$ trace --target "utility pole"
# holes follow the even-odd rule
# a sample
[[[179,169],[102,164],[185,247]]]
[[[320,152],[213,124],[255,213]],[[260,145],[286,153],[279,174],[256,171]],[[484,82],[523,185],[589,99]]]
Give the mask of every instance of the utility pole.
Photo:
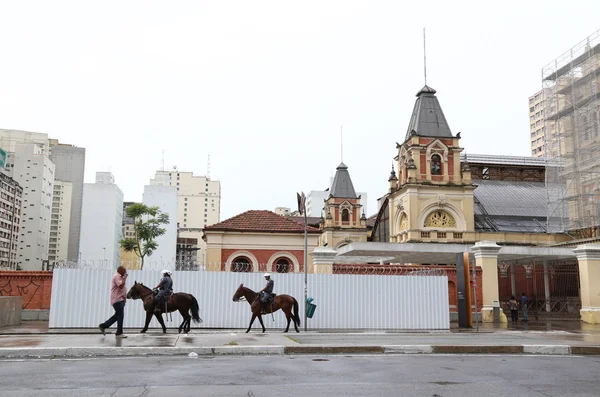
[[[307,297],[308,299],[307,290],[308,261],[307,238],[307,225],[306,202],[306,198],[303,192],[300,194],[297,193],[298,209],[299,212],[304,215],[304,253],[303,257],[304,265],[304,327],[305,333],[307,330]]]

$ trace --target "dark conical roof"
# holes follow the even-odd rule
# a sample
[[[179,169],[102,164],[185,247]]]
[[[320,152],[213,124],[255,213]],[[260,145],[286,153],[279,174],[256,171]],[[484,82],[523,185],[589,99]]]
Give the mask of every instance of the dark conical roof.
[[[353,184],[348,171],[348,167],[342,162],[337,168],[333,183],[330,192],[330,196],[338,198],[357,198],[357,195],[353,186]]]
[[[428,137],[445,138],[452,138],[453,136],[437,98],[435,95],[436,90],[426,85],[417,93],[417,99],[412,113],[405,140],[407,140],[413,135]]]

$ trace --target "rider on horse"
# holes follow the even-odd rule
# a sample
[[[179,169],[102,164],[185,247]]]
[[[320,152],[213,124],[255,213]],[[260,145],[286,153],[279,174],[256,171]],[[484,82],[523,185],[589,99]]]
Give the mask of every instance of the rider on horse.
[[[155,298],[155,305],[154,312],[161,312],[161,307],[160,305],[162,301],[167,299],[171,294],[173,290],[173,282],[171,278],[171,271],[167,270],[163,270],[161,273],[163,276],[155,290],[159,290]]]
[[[265,272],[264,276],[267,281],[265,288],[259,292],[262,311],[262,315],[266,313],[266,303],[271,299],[274,294],[273,293],[274,281],[270,278],[270,274]]]

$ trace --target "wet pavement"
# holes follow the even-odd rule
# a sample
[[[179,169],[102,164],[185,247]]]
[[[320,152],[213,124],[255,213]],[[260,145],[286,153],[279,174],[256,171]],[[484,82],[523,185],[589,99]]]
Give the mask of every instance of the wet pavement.
[[[24,322],[19,326],[0,329],[0,348],[79,348],[100,347],[204,347],[227,346],[295,346],[299,345],[350,346],[432,345],[497,346],[546,345],[600,346],[600,325],[593,325],[572,321],[520,323],[515,327],[508,325],[480,324],[479,333],[474,329],[467,330],[459,329],[454,325],[450,331],[430,332],[401,332],[394,330],[354,330],[327,330],[285,334],[280,330],[269,330],[264,334],[254,329],[249,335],[240,330],[193,329],[189,334],[177,334],[177,330],[169,330],[166,335],[159,330],[151,330],[146,334],[139,334],[139,329],[124,330],[129,337],[125,339],[115,338],[113,328],[104,336],[96,329],[70,329],[64,330],[48,329],[48,322]]]
[[[150,332],[146,334],[128,333],[126,339],[115,338],[114,334],[103,335],[98,332],[94,334],[41,334],[19,335],[0,335],[0,348],[21,348],[25,347],[46,348],[132,347],[204,347],[227,346],[283,346],[306,345],[343,346],[437,345],[511,346],[532,345],[600,346],[600,333],[556,331],[513,331],[470,333],[453,333],[447,332],[425,333],[348,332],[340,333],[303,332],[285,334],[280,331],[261,333],[249,333],[224,331],[183,334],[179,335],[175,333]]]

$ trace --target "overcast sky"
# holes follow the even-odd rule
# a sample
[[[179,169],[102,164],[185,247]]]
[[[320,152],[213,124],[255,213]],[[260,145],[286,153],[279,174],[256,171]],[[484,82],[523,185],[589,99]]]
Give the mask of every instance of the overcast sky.
[[[96,171],[112,171],[127,200],[141,200],[143,187],[160,167],[163,149],[166,167],[202,175],[207,172],[207,156],[211,155],[211,176],[222,183],[222,220],[248,209],[273,209],[278,206],[295,207],[295,192],[325,189],[340,160],[340,124],[344,130],[344,162],[348,165],[356,190],[369,192],[369,215],[376,211],[376,199],[385,194],[396,143],[404,138],[417,91],[424,85],[422,27],[427,29],[428,84],[437,90],[437,94],[453,133],[462,132],[462,145],[468,153],[530,155],[528,97],[541,88],[541,68],[599,28],[600,1],[347,1],[72,1],[28,1],[0,0],[0,127],[41,132],[87,149],[86,182],[93,182]]]

